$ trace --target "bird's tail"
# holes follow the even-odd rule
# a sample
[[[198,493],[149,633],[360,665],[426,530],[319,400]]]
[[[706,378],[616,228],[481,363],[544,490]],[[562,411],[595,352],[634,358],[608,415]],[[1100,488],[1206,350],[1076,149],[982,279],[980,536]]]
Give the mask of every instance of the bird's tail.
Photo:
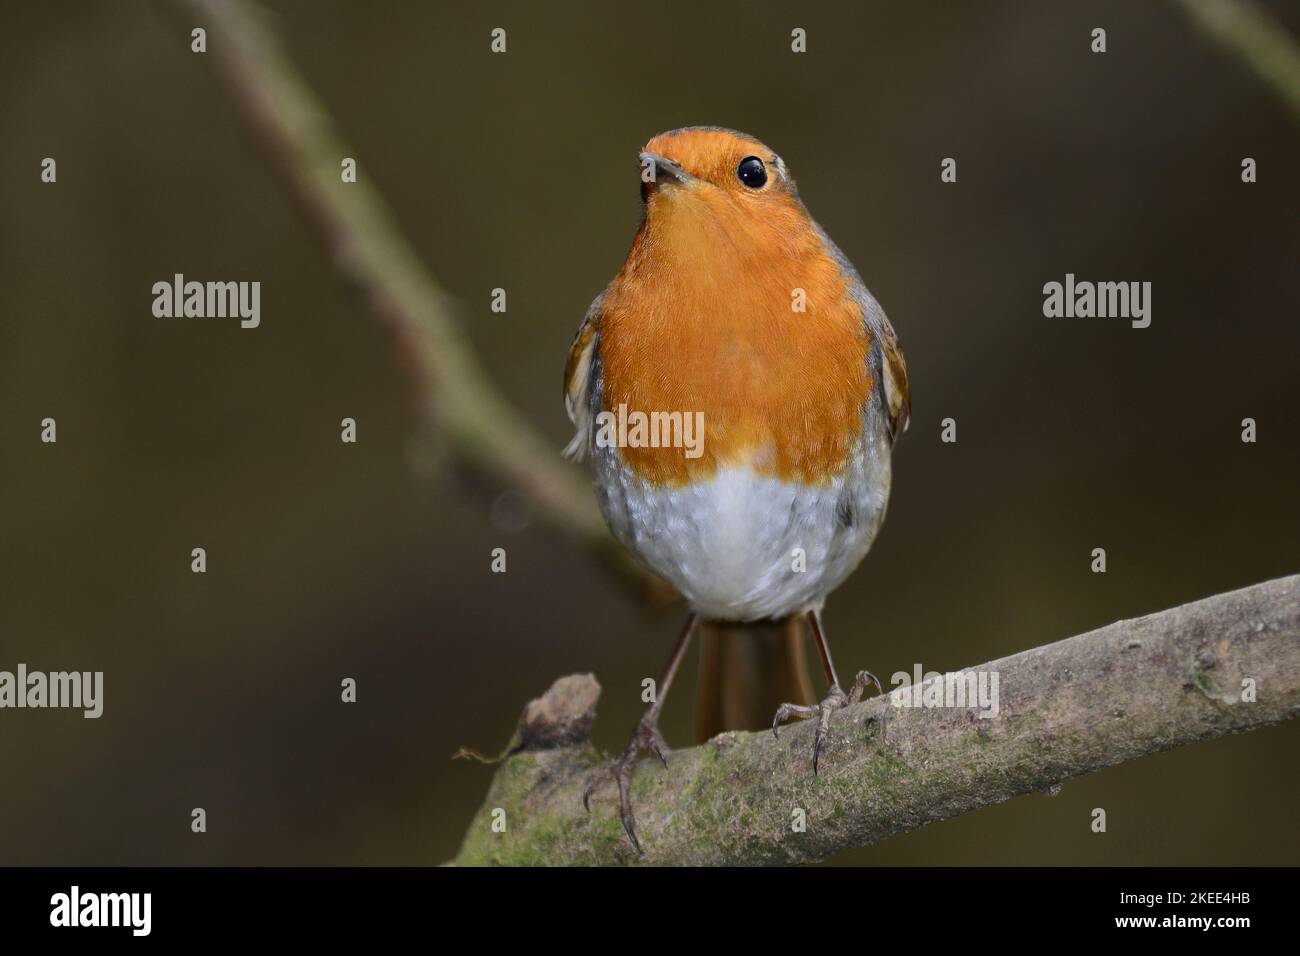
[[[699,625],[700,665],[695,720],[697,742],[702,742],[725,730],[752,730],[770,728],[776,710],[781,703],[811,704],[815,701],[808,671],[805,647],[805,623],[802,615],[793,615],[782,620],[747,623],[704,621]]]

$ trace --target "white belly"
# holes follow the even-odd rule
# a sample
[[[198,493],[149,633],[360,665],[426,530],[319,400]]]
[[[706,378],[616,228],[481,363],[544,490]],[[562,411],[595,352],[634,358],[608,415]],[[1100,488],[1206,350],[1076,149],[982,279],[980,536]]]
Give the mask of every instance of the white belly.
[[[869,426],[852,459],[832,482],[818,486],[798,485],[759,475],[744,465],[720,470],[711,480],[680,488],[656,487],[626,469],[614,447],[595,450],[596,480],[602,512],[617,538],[685,596],[693,610],[710,619],[753,620],[784,615],[823,604],[826,595],[843,581],[865,555],[883,519],[890,488],[889,442],[877,429]]]

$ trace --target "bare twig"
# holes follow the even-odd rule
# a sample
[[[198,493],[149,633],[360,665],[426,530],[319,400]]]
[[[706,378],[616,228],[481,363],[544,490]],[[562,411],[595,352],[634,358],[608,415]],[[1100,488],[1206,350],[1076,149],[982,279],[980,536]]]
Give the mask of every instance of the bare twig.
[[[777,740],[769,733],[730,733],[670,756],[668,769],[644,760],[633,783],[633,799],[644,856],[636,858],[622,830],[612,793],[597,793],[590,814],[582,809],[581,786],[599,758],[585,739],[600,689],[589,675],[564,678],[528,710],[456,859],[458,864],[763,864],[813,861],[1024,793],[1046,791],[1068,778],[1178,746],[1277,722],[1300,714],[1300,581],[1300,574],[1217,596],[1026,651],[974,669],[1000,675],[998,716],[982,719],[975,707],[917,708],[891,706],[901,689],[838,712],[816,777],[810,769],[812,726],[787,726]],[[796,833],[791,820],[802,810],[807,830]]]
[[[1196,28],[1219,44],[1272,89],[1296,117],[1300,120],[1300,48],[1284,27],[1264,5],[1254,0],[1178,0]]]
[[[651,580],[610,537],[598,512],[589,484],[499,393],[479,363],[465,335],[452,316],[453,303],[407,243],[380,193],[360,174],[355,184],[341,181],[341,162],[358,154],[342,141],[328,114],[291,64],[260,8],[243,0],[178,0],[208,32],[210,56],[215,57],[244,117],[326,244],[341,275],[362,294],[376,316],[390,327],[398,344],[401,362],[414,383],[417,408],[451,451],[495,481],[524,493],[541,519],[595,553],[638,590],[662,600],[664,586]],[[556,406],[560,403],[557,359]]]

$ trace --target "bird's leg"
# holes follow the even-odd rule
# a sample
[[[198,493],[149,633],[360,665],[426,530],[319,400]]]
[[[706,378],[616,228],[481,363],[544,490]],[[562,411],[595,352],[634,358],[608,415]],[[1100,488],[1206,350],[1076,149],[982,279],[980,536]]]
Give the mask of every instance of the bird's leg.
[[[630,786],[633,772],[641,756],[649,752],[658,757],[666,768],[668,747],[658,727],[658,719],[675,674],[684,656],[698,622],[698,616],[692,612],[687,618],[656,689],[655,699],[640,718],[625,750],[610,766],[592,774],[585,784],[582,796],[584,807],[589,810],[589,798],[603,778],[612,777],[618,786],[620,801],[620,816],[626,832],[638,854],[641,849],[636,833],[630,799]]]
[[[879,680],[869,671],[860,671],[847,695],[841,687],[821,625],[819,610],[814,609],[807,612],[829,685],[827,696],[818,706],[783,704],[777,709],[772,726],[774,736],[778,736],[778,725],[791,717],[802,719],[819,718],[814,740],[813,769],[817,773],[821,749],[828,730],[831,716],[834,711],[855,703],[861,698],[868,684],[874,684],[878,692],[883,692]]]

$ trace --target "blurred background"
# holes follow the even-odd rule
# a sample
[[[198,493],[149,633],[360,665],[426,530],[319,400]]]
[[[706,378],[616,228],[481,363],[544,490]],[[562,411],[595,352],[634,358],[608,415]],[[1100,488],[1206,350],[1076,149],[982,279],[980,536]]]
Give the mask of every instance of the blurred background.
[[[571,433],[560,396],[561,369],[577,320],[622,262],[639,219],[636,150],[657,131],[716,123],[755,133],[785,157],[812,212],[854,262],[893,320],[909,362],[914,421],[897,450],[891,514],[866,563],[828,603],[827,628],[841,666],[891,672],[969,666],[1109,623],[1300,570],[1297,274],[1300,127],[1267,87],[1198,32],[1175,3],[659,3],[653,4],[270,2],[273,25],[418,253],[449,292],[493,382],[560,449]],[[426,466],[411,392],[388,333],[344,285],[218,79],[213,56],[190,53],[191,16],[166,3],[11,4],[0,40],[0,666],[105,671],[105,716],[91,721],[74,711],[0,711],[0,864],[433,864],[452,857],[493,770],[450,757],[460,745],[496,753],[528,700],[566,672],[593,671],[605,689],[594,739],[620,749],[640,710],[640,679],[658,673],[679,625],[679,609],[650,613],[586,554],[535,523],[492,481]],[[1300,722],[1152,756],[836,858],[864,864],[1299,864]],[[262,282],[262,324],[153,318],[151,285],[173,276]],[[1153,282],[1153,324],[1043,318],[1042,283],[1078,277]],[[694,659],[663,719],[670,743],[691,743]],[[489,31],[507,28],[508,54],[489,53]],[[508,574],[489,573],[492,548],[508,549]],[[58,185],[39,182],[43,157],[58,159]],[[343,416],[358,420],[358,444],[338,441]],[[339,703],[342,678],[358,680],[358,704]],[[958,444],[938,441],[943,417],[958,420]],[[958,183],[940,184],[939,162],[957,158]],[[58,419],[58,444],[38,441],[44,417]],[[208,834],[190,833],[192,807],[207,809]],[[1269,4],[1294,33],[1298,4]],[[190,573],[190,550],[207,548],[208,573]],[[1107,548],[1108,573],[1089,572],[1092,548]],[[508,289],[508,313],[489,311],[492,288]],[[1108,809],[1108,834],[1088,829],[1095,806]],[[1259,183],[1240,182],[1244,156],[1258,160]],[[793,27],[807,29],[808,53],[789,52]],[[1108,29],[1108,53],[1088,50],[1096,26]],[[1258,420],[1258,443],[1239,440],[1245,416]]]

